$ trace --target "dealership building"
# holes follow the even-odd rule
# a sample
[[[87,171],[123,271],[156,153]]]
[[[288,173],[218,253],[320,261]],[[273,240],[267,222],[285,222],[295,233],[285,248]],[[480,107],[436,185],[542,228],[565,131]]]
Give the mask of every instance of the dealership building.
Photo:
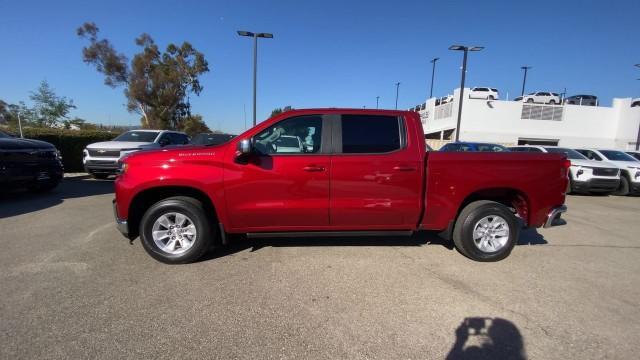
[[[631,107],[632,99],[613,99],[612,106],[549,105],[526,103],[515,101],[469,99],[469,89],[465,88],[459,140],[463,141],[488,142],[510,145],[536,144],[575,147],[613,148],[624,150],[632,150],[635,146],[640,124],[640,107]],[[434,98],[429,99],[417,109],[421,117],[427,141],[435,148],[455,138],[459,100],[459,89],[455,89],[451,101],[441,104]]]

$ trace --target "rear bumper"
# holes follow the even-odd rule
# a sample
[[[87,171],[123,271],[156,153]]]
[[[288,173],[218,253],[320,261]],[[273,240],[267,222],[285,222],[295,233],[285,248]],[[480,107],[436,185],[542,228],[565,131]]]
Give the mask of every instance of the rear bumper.
[[[567,207],[566,205],[562,205],[552,209],[548,214],[545,222],[543,227],[548,228],[556,225],[555,222],[560,219],[561,214],[566,212],[567,211]]]
[[[607,178],[593,178],[586,181],[572,181],[572,190],[576,192],[598,192],[607,193],[614,192],[619,186],[620,182],[620,178],[605,179]]]
[[[117,228],[123,235],[124,236],[128,238],[129,233],[129,229],[127,220],[120,219],[118,215],[117,208],[117,204],[115,199],[112,200],[112,201],[114,217],[115,217],[116,225]]]

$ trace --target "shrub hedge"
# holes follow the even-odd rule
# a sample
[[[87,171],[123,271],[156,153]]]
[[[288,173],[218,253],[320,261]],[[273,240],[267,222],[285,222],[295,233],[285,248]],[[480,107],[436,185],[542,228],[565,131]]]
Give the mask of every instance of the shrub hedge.
[[[116,132],[85,130],[71,130],[44,128],[27,128],[23,130],[23,136],[26,138],[45,141],[53,144],[62,153],[62,161],[66,172],[84,171],[82,160],[82,153],[84,148],[89,144],[102,141],[109,141],[116,137],[120,133]]]

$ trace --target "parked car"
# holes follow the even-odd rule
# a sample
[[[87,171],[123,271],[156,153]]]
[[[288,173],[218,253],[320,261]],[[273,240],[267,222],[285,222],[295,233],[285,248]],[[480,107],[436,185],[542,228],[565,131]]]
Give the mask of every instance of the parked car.
[[[474,99],[499,100],[499,94],[498,90],[494,88],[482,87],[475,87],[470,89],[469,98]]]
[[[519,96],[515,98],[514,97],[513,101],[522,101],[523,96]]]
[[[564,153],[571,162],[570,173],[570,183],[567,192],[584,193],[595,193],[610,194],[615,192],[618,188],[620,184],[620,169],[615,165],[611,163],[603,161],[590,160],[580,153],[572,149],[552,146],[545,146],[528,145],[524,146],[509,147],[510,151],[523,152]]]
[[[452,152],[503,152],[510,150],[504,146],[497,144],[487,143],[465,142],[455,142],[449,143],[441,147],[439,151]]]
[[[592,95],[576,95],[565,98],[563,102],[565,104],[577,105],[586,106],[598,106],[598,99],[596,96]]]
[[[550,92],[535,92],[523,96],[521,101],[528,103],[535,103],[555,105],[556,104],[561,104],[561,102],[559,94]]]
[[[634,100],[633,98],[630,106],[633,107],[640,107],[640,98],[635,98]]]
[[[51,190],[57,186],[63,177],[63,167],[60,154],[54,145],[43,141],[21,138],[17,138],[0,131],[0,189],[25,187],[33,191],[46,191]]]
[[[620,177],[620,185],[615,194],[622,196],[632,194],[640,194],[640,161],[622,151],[616,150],[594,149],[583,148],[579,149],[574,149],[589,159],[599,161],[606,161],[615,165],[621,170]]]
[[[441,231],[444,237],[451,238],[461,253],[476,261],[496,261],[507,257],[517,241],[521,225],[531,227],[551,227],[566,209],[564,205],[568,176],[569,161],[561,154],[476,153],[426,152],[423,129],[419,115],[409,111],[346,109],[311,109],[288,111],[265,121],[212,151],[196,147],[137,152],[123,158],[115,185],[114,212],[118,229],[130,239],[140,236],[143,247],[154,258],[167,263],[195,262],[209,247],[227,243],[230,234],[245,234],[249,237],[358,236],[407,236],[419,230]],[[280,154],[273,145],[283,136],[313,137],[312,151]]]
[[[627,154],[631,156],[640,161],[640,151],[626,151]]]
[[[439,101],[440,102],[435,105],[442,105],[453,101],[453,95],[447,95],[445,96],[440,98]]]
[[[225,143],[235,137],[235,135],[228,134],[210,133],[201,133],[193,137],[190,142],[193,145],[219,145]]]
[[[171,145],[181,145],[188,144],[190,139],[187,135],[181,132],[162,130],[132,130],[121,134],[111,141],[94,143],[87,146],[83,152],[83,163],[86,172],[99,179],[104,179],[111,175],[115,175],[118,168],[118,161],[124,156],[133,152],[146,149],[155,149]]]

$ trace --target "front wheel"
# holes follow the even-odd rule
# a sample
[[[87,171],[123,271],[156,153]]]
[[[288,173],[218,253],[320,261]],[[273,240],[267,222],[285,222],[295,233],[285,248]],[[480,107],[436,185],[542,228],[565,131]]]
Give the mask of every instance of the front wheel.
[[[554,100],[550,100],[549,103],[551,105],[556,105],[556,101]]]
[[[510,254],[518,238],[519,229],[517,220],[513,213],[505,206],[496,202],[483,200],[471,203],[462,210],[456,222],[453,233],[454,243],[459,252],[473,260],[483,262],[490,262],[502,260]]]
[[[140,223],[140,235],[144,249],[155,259],[168,264],[190,263],[199,259],[209,247],[213,240],[214,233],[203,206],[198,200],[188,197],[182,197],[178,196],[165,199],[151,206],[145,213]]]
[[[630,191],[629,188],[630,188],[628,178],[627,180],[626,176],[621,176],[620,179],[620,183],[618,189],[612,194],[619,196],[624,196],[628,195]]]
[[[528,103],[532,103],[535,101],[531,98],[530,98],[525,101]]]

